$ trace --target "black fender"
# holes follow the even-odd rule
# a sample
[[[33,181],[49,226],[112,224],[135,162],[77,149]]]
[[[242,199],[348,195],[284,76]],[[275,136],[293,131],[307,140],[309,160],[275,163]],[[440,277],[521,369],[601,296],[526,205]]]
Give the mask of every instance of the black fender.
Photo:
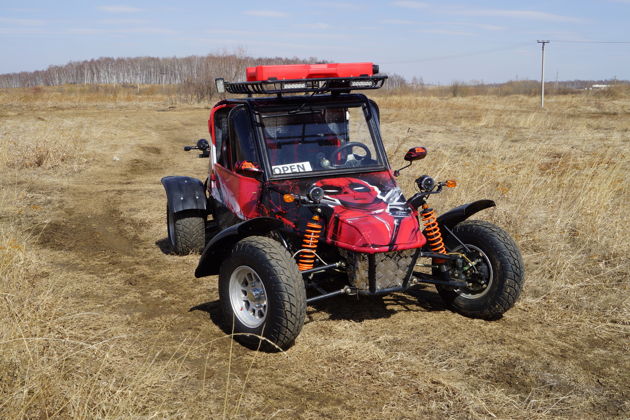
[[[437,217],[437,221],[440,227],[446,226],[447,228],[452,229],[457,224],[465,220],[476,213],[484,209],[496,206],[495,202],[491,200],[479,200],[456,207],[444,213]]]
[[[218,274],[221,263],[229,254],[233,246],[240,240],[246,237],[254,235],[264,235],[281,227],[284,224],[278,219],[267,217],[257,217],[234,225],[220,232],[212,238],[206,246],[201,256],[197,267],[195,271],[195,278]]]
[[[160,179],[166,191],[168,205],[171,212],[176,213],[187,210],[197,210],[207,212],[208,202],[203,183],[198,179],[185,176],[168,176]]]

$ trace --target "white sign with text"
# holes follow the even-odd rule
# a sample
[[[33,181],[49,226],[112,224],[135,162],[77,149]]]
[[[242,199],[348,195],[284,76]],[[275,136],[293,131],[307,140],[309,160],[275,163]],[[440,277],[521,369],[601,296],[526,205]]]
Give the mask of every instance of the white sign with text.
[[[307,161],[305,162],[299,162],[295,163],[278,165],[272,166],[272,170],[273,174],[278,175],[293,173],[308,172],[312,171],[311,163]]]

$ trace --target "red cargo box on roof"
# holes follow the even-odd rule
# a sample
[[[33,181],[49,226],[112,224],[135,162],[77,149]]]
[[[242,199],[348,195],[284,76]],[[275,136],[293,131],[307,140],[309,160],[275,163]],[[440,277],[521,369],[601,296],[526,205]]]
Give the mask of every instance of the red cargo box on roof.
[[[263,81],[276,79],[279,80],[302,79],[369,76],[378,73],[378,67],[368,61],[364,63],[346,63],[312,64],[280,65],[269,65],[253,67],[248,67],[246,71],[247,81]]]

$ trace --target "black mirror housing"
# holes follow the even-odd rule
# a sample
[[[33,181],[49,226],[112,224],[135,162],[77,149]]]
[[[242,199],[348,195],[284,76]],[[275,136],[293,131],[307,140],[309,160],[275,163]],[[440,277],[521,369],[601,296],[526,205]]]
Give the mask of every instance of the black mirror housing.
[[[405,154],[404,159],[406,161],[411,162],[425,158],[427,154],[427,149],[424,147],[414,147],[410,149],[409,149],[407,153]]]

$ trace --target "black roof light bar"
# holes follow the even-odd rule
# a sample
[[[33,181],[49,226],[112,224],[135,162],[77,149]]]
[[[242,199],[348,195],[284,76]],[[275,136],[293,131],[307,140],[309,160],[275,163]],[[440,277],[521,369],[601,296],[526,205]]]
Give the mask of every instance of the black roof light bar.
[[[222,78],[215,79],[216,86],[218,92],[222,93],[226,91],[235,94],[245,94],[249,95],[258,94],[275,94],[304,93],[349,92],[353,90],[367,90],[378,89],[382,87],[387,77],[386,75],[373,75],[371,76],[347,77],[335,77],[300,79],[286,79],[284,80],[272,79],[260,81],[238,82],[227,82]]]

